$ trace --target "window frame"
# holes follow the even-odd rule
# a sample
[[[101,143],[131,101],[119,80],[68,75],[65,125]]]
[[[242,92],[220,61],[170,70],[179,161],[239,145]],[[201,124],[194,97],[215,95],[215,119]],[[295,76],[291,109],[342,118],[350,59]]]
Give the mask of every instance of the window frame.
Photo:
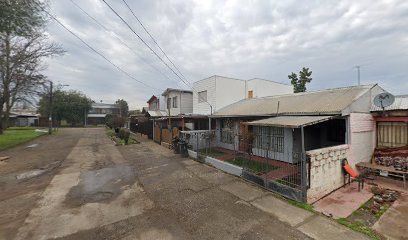
[[[209,91],[206,90],[198,92],[197,97],[198,95],[198,103],[202,103],[207,101],[208,93],[208,92]],[[205,93],[205,98],[200,95],[202,94]]]
[[[172,99],[172,108],[178,108],[178,101],[177,96],[174,96]]]

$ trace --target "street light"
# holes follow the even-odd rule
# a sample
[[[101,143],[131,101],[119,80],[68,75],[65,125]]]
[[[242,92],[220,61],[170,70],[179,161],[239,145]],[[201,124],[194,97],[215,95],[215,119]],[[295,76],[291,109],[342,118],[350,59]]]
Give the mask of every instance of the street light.
[[[50,86],[49,107],[49,125],[48,134],[51,135],[52,133],[52,129],[53,125],[52,120],[52,111],[53,95],[53,82],[49,80],[48,81],[50,82]],[[61,88],[65,86],[70,86],[66,84],[58,84],[57,86]]]

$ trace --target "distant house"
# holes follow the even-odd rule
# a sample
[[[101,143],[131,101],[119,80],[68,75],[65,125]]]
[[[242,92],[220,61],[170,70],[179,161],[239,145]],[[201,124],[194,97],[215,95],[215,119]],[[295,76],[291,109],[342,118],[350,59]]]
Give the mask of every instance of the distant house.
[[[39,126],[39,122],[40,114],[37,113],[37,109],[32,107],[28,107],[23,104],[22,106],[17,106],[12,108],[10,113],[9,120],[9,125],[12,126],[22,127],[35,126]]]
[[[255,98],[293,93],[293,86],[285,84],[262,79],[257,78],[246,80],[224,77],[215,75],[198,81],[193,84],[194,89],[198,92],[193,92],[193,114],[200,114],[209,115],[219,110],[228,105],[247,98]]]
[[[314,202],[327,194],[343,185],[344,177],[341,164],[343,159],[347,159],[352,166],[361,161],[367,162],[371,159],[375,146],[374,140],[375,130],[374,120],[370,112],[374,96],[385,91],[377,85],[365,85],[308,92],[267,97],[245,99],[220,109],[210,117],[216,120],[215,140],[214,146],[238,152],[251,152],[255,159],[260,158],[259,162],[270,162],[275,164],[276,169],[262,176],[263,177],[247,172],[248,179],[261,183],[289,197],[302,193],[303,198],[309,202]],[[269,176],[271,181],[267,180]]]
[[[105,119],[106,115],[110,114],[111,115],[120,115],[120,110],[119,106],[115,104],[97,103],[92,103],[92,106],[90,110],[87,115],[87,125],[94,125],[105,124]]]

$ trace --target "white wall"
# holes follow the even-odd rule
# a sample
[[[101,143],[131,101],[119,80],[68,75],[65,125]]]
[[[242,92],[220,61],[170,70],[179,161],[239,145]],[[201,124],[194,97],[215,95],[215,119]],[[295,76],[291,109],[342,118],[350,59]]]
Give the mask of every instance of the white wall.
[[[278,95],[289,94],[293,93],[293,86],[285,84],[270,81],[262,79],[252,79],[247,81],[246,96],[247,98],[248,96],[248,91],[253,91],[253,97],[255,98],[269,96]]]
[[[342,170],[342,160],[347,158],[348,153],[350,147],[346,144],[337,146],[313,150],[307,151],[306,153],[310,158],[310,187],[307,192],[307,202],[312,203],[318,200],[333,191],[339,188],[343,185],[344,181],[344,176]]]
[[[170,91],[164,98],[160,104],[167,112],[167,99],[171,97],[170,106],[170,115],[173,116],[181,114],[192,113],[193,111],[193,97],[192,93],[188,93],[177,91]],[[173,108],[173,97],[174,97],[177,96],[177,108]]]
[[[246,98],[246,94],[245,89],[246,81],[237,79],[222,77],[220,76],[216,76],[216,101],[215,108],[214,112],[219,110],[224,107],[231,104]]]
[[[215,76],[213,76],[208,78],[198,81],[193,84],[194,89],[198,92],[199,92],[207,90],[207,102],[203,102],[199,103],[198,101],[198,97],[196,92],[193,92],[193,113],[198,114],[210,114],[211,109],[208,103],[209,103],[213,106],[217,105],[216,104],[216,85]]]
[[[350,131],[349,133],[350,137],[348,157],[349,163],[354,167],[356,163],[361,162],[370,162],[375,147],[375,143],[372,138],[375,138],[375,122],[371,114],[367,113],[350,113]]]
[[[211,76],[211,77],[195,82],[193,86],[196,91],[199,92],[207,90],[207,102],[198,103],[198,97],[196,92],[193,93],[193,113],[198,114],[211,114],[209,103],[213,106],[212,113],[224,107],[248,97],[248,91],[253,90],[253,97],[260,97],[278,95],[293,93],[293,89],[292,86],[262,79],[243,80],[219,76]]]

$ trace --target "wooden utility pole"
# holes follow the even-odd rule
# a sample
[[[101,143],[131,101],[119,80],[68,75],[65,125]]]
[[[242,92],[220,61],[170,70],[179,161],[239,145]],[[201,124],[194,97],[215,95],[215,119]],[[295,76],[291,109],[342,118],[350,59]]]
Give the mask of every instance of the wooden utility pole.
[[[50,81],[50,90],[49,95],[50,93],[49,100],[49,128],[48,132],[50,136],[52,133],[52,129],[53,125],[52,120],[52,110],[53,94],[53,83],[54,82]]]

